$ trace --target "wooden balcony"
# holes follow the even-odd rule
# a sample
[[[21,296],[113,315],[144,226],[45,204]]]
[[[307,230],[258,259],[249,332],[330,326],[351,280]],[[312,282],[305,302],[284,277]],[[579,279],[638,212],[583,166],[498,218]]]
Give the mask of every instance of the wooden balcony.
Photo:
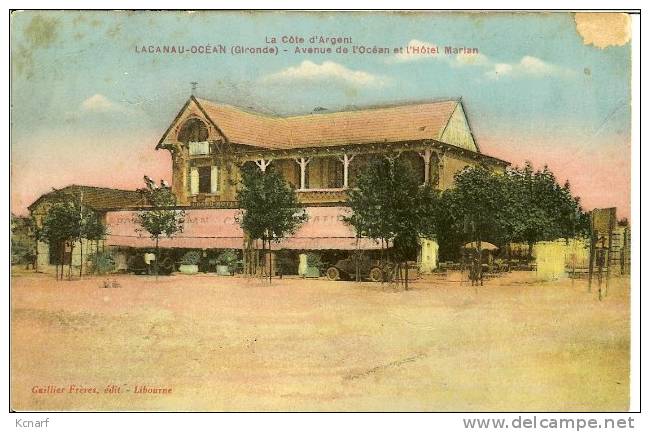
[[[304,204],[316,204],[339,203],[346,202],[348,197],[346,188],[330,188],[328,189],[309,189],[303,190],[297,189],[296,191],[299,201]]]

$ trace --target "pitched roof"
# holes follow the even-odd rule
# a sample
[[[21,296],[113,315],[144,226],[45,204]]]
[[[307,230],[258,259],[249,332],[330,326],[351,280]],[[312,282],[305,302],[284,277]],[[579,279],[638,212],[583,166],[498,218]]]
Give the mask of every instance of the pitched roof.
[[[453,99],[386,106],[379,106],[345,111],[325,112],[303,115],[283,117],[258,113],[192,96],[179,115],[185,110],[192,100],[198,107],[225,136],[230,142],[266,148],[278,149],[404,141],[440,138],[460,100]],[[159,146],[167,136],[171,126],[160,140]]]
[[[69,196],[79,199],[83,193],[83,204],[98,211],[113,209],[131,208],[144,206],[147,204],[142,194],[137,191],[80,185],[71,185],[42,195],[27,208],[31,211],[40,203],[49,200],[54,201],[62,197]]]

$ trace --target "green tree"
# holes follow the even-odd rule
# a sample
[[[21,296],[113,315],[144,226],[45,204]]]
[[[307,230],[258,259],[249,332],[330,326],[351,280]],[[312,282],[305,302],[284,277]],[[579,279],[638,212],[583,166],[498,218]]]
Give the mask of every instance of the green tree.
[[[299,203],[295,192],[279,173],[270,164],[263,173],[252,164],[245,164],[240,167],[242,177],[241,186],[237,193],[237,199],[241,213],[236,219],[250,240],[262,239],[263,252],[267,244],[271,250],[271,242],[279,242],[288,235],[293,234],[308,217],[307,213]],[[269,283],[272,278],[272,262],[269,253]],[[251,266],[248,267],[251,272]]]
[[[393,243],[392,251],[393,257],[400,265],[404,265],[405,272],[404,285],[408,290],[408,267],[406,262],[416,255],[419,241],[423,237],[431,237],[435,235],[435,228],[433,213],[437,203],[437,195],[433,188],[420,186],[418,179],[410,165],[400,158],[375,158],[370,161],[357,178],[357,188],[349,190],[348,203],[353,213],[344,220],[354,227],[358,236],[379,239],[384,244]]]
[[[158,278],[160,257],[159,250],[159,241],[162,236],[169,238],[178,233],[182,232],[185,219],[185,211],[173,208],[178,204],[176,198],[169,187],[162,185],[158,186],[145,175],[145,179],[146,187],[138,190],[144,197],[150,208],[137,212],[137,220],[142,229],[148,233],[151,239],[155,241],[155,271],[156,279]]]
[[[79,240],[81,251],[80,249],[81,263],[79,276],[82,277],[83,265],[84,261],[83,256],[83,244],[82,239],[86,239],[88,241],[95,241],[96,245],[95,252],[93,256],[95,259],[98,255],[98,241],[106,237],[107,230],[101,219],[97,213],[91,209],[82,205],[80,207],[80,236]]]
[[[11,213],[10,218],[11,242],[11,264],[25,264],[28,269],[30,265],[35,266],[36,259],[35,236],[35,227],[34,220],[29,217],[23,217],[17,216]]]
[[[531,252],[533,243],[563,238],[567,240],[572,237],[585,235],[588,228],[588,219],[580,206],[579,198],[572,195],[568,180],[563,186],[559,185],[554,174],[546,166],[541,170],[535,171],[529,161],[522,168],[511,168],[506,172],[510,201],[508,208],[512,209],[510,217],[510,237],[513,241],[524,242],[528,244]]]
[[[458,261],[460,257],[461,247],[465,242],[466,235],[463,232],[463,220],[458,221],[454,212],[452,211],[453,189],[447,189],[439,193],[438,203],[433,210],[432,215],[435,222],[436,232],[435,236],[439,246],[439,261]]]
[[[438,235],[442,240],[441,249],[447,239],[458,247],[461,241],[475,241],[480,248],[480,241],[487,240],[503,248],[513,242],[526,242],[531,252],[534,242],[585,235],[588,229],[588,218],[579,206],[579,198],[573,196],[568,182],[561,187],[548,167],[535,171],[529,162],[522,167],[509,168],[504,174],[493,172],[484,167],[467,167],[455,175],[455,187],[443,192],[440,205],[436,213],[436,219],[439,230]]]
[[[512,209],[508,206],[509,199],[504,176],[494,173],[487,168],[482,166],[468,167],[455,174],[455,187],[448,192],[446,203],[448,205],[456,232],[463,234],[459,237],[466,241],[475,242],[475,252],[478,266],[476,276],[482,281],[482,270],[480,262],[483,241],[491,241],[497,244],[502,244],[508,241],[508,235],[509,213]]]
[[[59,247],[60,255],[57,260],[56,271],[56,276],[59,280],[59,264],[61,268],[60,279],[63,275],[64,264],[63,259],[65,248],[69,247],[72,254],[75,241],[79,240],[80,232],[80,218],[79,212],[73,202],[70,201],[54,202],[50,207],[42,222],[42,226],[37,232],[38,239],[48,244],[51,250],[55,245]],[[69,267],[69,279],[71,276],[71,261]]]
[[[106,234],[106,228],[99,214],[93,209],[84,204],[84,200],[83,189],[77,193],[54,189],[54,193],[51,198],[55,206],[64,207],[65,211],[60,208],[56,209],[52,217],[59,217],[63,223],[69,223],[74,226],[73,230],[76,235],[75,240],[64,239],[60,244],[70,247],[71,255],[75,245],[75,241],[79,243],[80,249],[80,259],[79,276],[82,278],[84,262],[83,240],[94,241],[98,241],[104,238]],[[50,227],[55,230],[57,229],[55,221],[49,220],[54,224]],[[72,262],[70,262],[69,270],[71,271]],[[61,259],[64,251],[61,248]]]

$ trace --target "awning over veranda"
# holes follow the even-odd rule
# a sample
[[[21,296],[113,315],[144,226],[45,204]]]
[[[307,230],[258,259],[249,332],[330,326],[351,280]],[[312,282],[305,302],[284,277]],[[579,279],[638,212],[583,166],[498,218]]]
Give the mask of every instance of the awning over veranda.
[[[342,207],[306,207],[309,218],[294,235],[285,239],[278,244],[272,244],[272,249],[313,250],[335,249],[339,250],[370,249],[381,249],[381,242],[366,238],[357,239],[353,228],[343,222],[343,217],[348,214],[350,208]],[[171,238],[161,237],[158,245],[163,248],[221,249],[226,248],[241,249],[244,244],[244,234],[236,219],[241,210],[234,209],[190,209],[185,211],[185,221],[183,231]],[[108,232],[106,244],[116,246],[147,248],[155,246],[154,240],[137,224],[137,211],[115,211],[107,213],[106,220]],[[261,249],[261,242],[256,246]]]

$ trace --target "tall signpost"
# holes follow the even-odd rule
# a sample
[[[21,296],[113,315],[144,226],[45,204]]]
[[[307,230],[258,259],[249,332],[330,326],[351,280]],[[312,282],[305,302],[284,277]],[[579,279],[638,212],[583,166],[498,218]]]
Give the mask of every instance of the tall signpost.
[[[613,232],[616,224],[616,208],[606,208],[604,209],[594,209],[591,213],[591,229],[590,248],[589,271],[589,280],[588,289],[590,293],[593,279],[594,264],[596,264],[598,271],[598,285],[599,301],[608,293],[611,272],[611,256]],[[606,270],[604,291],[602,285],[602,274],[603,268]]]

